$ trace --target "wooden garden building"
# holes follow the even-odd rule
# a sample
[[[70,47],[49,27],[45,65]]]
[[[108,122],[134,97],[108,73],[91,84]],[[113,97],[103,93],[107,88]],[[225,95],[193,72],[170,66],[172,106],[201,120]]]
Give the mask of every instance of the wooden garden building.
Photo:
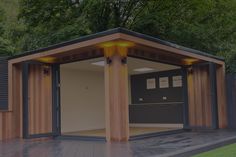
[[[0,140],[19,138],[35,138],[46,137],[69,138],[115,141],[124,141],[174,132],[187,130],[210,129],[222,129],[227,127],[226,99],[225,86],[225,64],[224,59],[206,53],[181,46],[146,35],[120,28],[110,30],[86,36],[73,40],[6,58],[0,58]]]

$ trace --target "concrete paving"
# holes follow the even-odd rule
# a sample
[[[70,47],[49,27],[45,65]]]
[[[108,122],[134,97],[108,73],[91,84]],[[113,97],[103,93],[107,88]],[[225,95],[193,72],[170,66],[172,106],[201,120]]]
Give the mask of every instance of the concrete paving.
[[[149,157],[158,156],[162,157],[167,156],[180,156],[177,154],[182,154],[198,149],[207,147],[213,144],[221,143],[230,140],[236,140],[236,131],[219,130],[221,131],[188,132],[178,133],[179,134],[166,135],[127,142],[129,143],[108,143],[97,141],[98,142],[90,141],[66,140],[16,140],[4,141],[0,142],[0,157]]]

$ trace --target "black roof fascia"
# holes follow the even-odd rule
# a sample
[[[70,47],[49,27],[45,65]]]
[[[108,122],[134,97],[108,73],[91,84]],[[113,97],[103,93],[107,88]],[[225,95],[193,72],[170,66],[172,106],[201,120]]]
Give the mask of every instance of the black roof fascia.
[[[53,45],[44,48],[36,49],[38,50],[29,51],[13,56],[8,58],[8,59],[12,59],[21,57],[46,51],[74,44],[88,40],[89,40],[105,36],[117,33],[122,33],[136,37],[151,41],[171,47],[182,50],[192,53],[208,57],[223,61],[224,61],[224,58],[212,55],[201,51],[189,48],[182,46],[157,38],[151,36],[128,30],[129,29],[121,28],[115,28],[109,30],[93,34],[84,36],[81,37],[73,40],[68,41]]]

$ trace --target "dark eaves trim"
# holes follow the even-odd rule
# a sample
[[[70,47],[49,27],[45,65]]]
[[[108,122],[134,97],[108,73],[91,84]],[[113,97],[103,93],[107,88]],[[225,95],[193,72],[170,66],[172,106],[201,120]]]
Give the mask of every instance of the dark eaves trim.
[[[181,50],[196,54],[212,58],[219,60],[225,61],[224,60],[224,58],[222,57],[217,56],[213,55],[212,55],[208,53],[193,49],[189,48],[176,44],[163,40],[159,39],[160,38],[153,37],[149,35],[142,34],[137,32],[132,31],[122,28],[121,29],[120,33],[122,33],[134,36],[140,38],[155,42],[159,43],[160,44],[175,48]]]
[[[117,33],[122,33],[136,37],[151,41],[171,47],[181,50],[200,55],[212,58],[219,60],[224,61],[224,58],[212,55],[201,51],[185,47],[166,41],[147,35],[139,33],[123,28],[115,28],[109,30],[93,34],[84,36],[77,39],[72,40],[65,42],[64,42],[47,47],[31,51],[29,51],[13,56],[8,58],[8,59],[12,59],[21,57],[33,54],[58,48],[65,46],[71,45],[77,43],[101,37]]]
[[[11,59],[17,58],[21,57],[37,53],[54,49],[59,48],[70,45],[74,44],[88,40],[89,40],[105,36],[117,33],[119,33],[120,28],[116,28],[112,29],[105,31],[89,35],[83,36],[79,38],[72,40],[68,41],[53,45],[43,48],[37,49],[38,50],[27,51],[17,55],[10,57],[8,58]]]

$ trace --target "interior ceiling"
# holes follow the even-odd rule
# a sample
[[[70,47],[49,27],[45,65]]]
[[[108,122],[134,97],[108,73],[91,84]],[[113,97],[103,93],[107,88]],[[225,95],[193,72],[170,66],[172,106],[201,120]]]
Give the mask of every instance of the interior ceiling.
[[[128,71],[129,75],[137,74],[154,72],[171,70],[175,69],[179,69],[181,67],[168,64],[158,63],[160,62],[154,62],[146,60],[129,57],[128,57],[127,61],[128,67]],[[104,68],[105,67],[91,64],[97,62],[102,61],[105,59],[101,57],[101,58],[92,59],[81,61],[74,62],[61,65],[61,68],[74,69],[76,69],[86,71],[103,72]],[[136,69],[139,69],[142,68],[150,68],[155,70],[144,72],[133,71]]]

